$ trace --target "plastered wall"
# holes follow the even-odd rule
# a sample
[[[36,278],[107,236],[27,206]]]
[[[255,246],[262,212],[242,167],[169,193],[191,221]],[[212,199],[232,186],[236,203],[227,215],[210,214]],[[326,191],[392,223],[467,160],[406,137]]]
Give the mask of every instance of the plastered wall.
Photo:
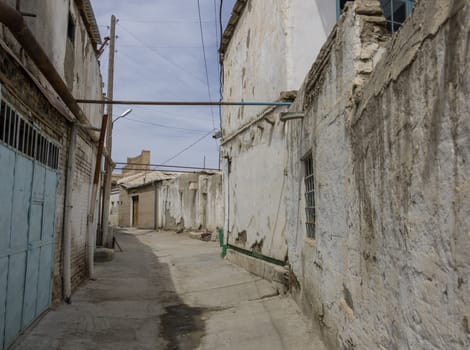
[[[242,107],[223,107],[222,123],[223,139],[222,149],[224,174],[225,208],[225,239],[230,243],[283,261],[287,259],[287,227],[285,198],[287,186],[286,181],[287,152],[284,123],[279,120],[279,113],[286,109],[280,108],[242,106]],[[224,74],[223,95],[225,101],[277,101],[282,91],[298,90],[306,74],[336,20],[335,6],[330,1],[322,0],[310,1],[291,0],[278,2],[262,1],[249,1],[241,16],[224,56]]]
[[[360,0],[350,5],[308,75],[292,109],[303,109],[306,115],[303,121],[289,121],[287,133],[289,157],[287,204],[288,208],[289,260],[292,270],[293,293],[304,311],[314,322],[318,322],[332,349],[466,349],[470,346],[469,307],[470,244],[469,197],[470,104],[467,96],[470,90],[469,67],[469,23],[470,7],[467,1],[437,0],[419,1],[412,16],[392,39],[382,29],[383,22],[376,11],[378,1]],[[305,234],[304,191],[301,157],[311,150],[314,162],[316,215],[316,238],[308,239]]]

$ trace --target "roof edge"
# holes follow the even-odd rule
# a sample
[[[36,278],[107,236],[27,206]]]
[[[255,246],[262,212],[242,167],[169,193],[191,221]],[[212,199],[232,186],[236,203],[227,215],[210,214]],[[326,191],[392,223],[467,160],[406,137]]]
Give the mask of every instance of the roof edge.
[[[75,0],[75,2],[83,19],[88,33],[90,38],[94,44],[95,48],[102,42],[100,33],[93,8],[92,7],[90,0]]]
[[[233,37],[236,28],[240,19],[243,14],[247,4],[249,0],[237,0],[233,7],[231,15],[227,25],[223,33],[219,50],[220,57],[220,61],[223,62],[223,57]]]

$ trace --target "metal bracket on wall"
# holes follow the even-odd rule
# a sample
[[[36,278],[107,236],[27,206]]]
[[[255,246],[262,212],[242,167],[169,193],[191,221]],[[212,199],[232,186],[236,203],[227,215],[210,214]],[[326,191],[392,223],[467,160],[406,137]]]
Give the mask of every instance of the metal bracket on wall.
[[[283,112],[281,113],[280,114],[280,120],[284,122],[289,121],[287,120],[302,119],[305,117],[305,113],[303,112]]]

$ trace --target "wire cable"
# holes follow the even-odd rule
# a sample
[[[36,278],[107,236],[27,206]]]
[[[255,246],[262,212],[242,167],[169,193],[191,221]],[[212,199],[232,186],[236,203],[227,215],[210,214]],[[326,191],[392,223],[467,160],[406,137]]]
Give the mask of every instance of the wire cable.
[[[200,142],[216,130],[214,129],[209,132],[201,137],[191,144],[164,162],[161,164],[163,165],[167,164],[170,161],[176,158],[194,146]]]
[[[125,120],[132,121],[138,123],[155,126],[164,128],[171,129],[179,130],[194,133],[204,134],[208,131],[206,130],[196,129],[192,129],[176,127],[166,125],[158,123],[144,121],[127,117],[128,118],[122,119]]]
[[[207,85],[209,101],[213,101],[212,100],[209,77],[207,60],[205,46],[203,29],[201,12],[200,1],[201,0],[197,0],[198,13],[199,19],[200,34],[203,53],[204,59],[205,70]],[[212,107],[210,110],[211,111],[212,125],[215,130],[215,125],[215,121],[213,109]]]
[[[206,85],[206,82],[202,79],[190,71],[187,70],[183,67],[168,59],[149,46],[141,40],[135,35],[127,29],[121,24],[119,24],[122,29],[130,35],[137,41],[143,45],[146,48],[165,61],[170,64],[184,72],[190,75],[194,78],[196,79],[203,84]]]

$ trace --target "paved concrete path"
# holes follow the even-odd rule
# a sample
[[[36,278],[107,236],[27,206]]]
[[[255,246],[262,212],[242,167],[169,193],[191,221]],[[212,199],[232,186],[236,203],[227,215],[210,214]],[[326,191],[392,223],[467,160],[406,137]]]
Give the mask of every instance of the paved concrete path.
[[[74,294],[71,305],[61,305],[45,315],[42,320],[17,342],[15,349],[202,349],[307,349],[324,350],[323,346],[309,329],[297,306],[289,297],[277,296],[269,283],[220,258],[220,249],[216,243],[190,239],[187,235],[170,232],[163,232],[128,230],[118,234],[117,239],[125,252],[116,252],[114,261],[96,265],[96,281],[90,281]]]

